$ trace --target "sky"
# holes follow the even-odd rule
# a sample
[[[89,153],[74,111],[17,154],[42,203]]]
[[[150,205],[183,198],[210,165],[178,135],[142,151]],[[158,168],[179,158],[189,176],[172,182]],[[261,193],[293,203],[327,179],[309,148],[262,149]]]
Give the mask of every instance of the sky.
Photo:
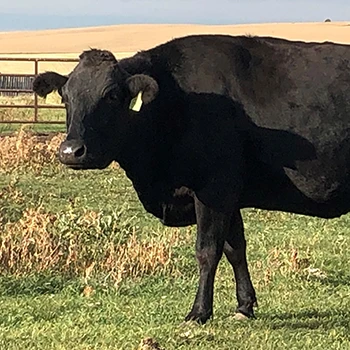
[[[15,30],[34,30],[56,28],[81,27],[89,26],[134,23],[187,23],[210,24],[230,24],[276,22],[293,22],[324,21],[327,17],[334,21],[350,21],[350,0],[230,0],[60,0],[56,1],[40,0],[0,0],[0,31]]]

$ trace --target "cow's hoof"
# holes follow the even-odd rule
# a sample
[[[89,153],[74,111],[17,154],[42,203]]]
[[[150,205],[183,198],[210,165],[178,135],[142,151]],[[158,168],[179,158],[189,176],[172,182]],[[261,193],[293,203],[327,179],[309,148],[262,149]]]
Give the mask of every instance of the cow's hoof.
[[[255,318],[254,311],[254,307],[257,306],[257,301],[255,300],[254,302],[250,302],[242,305],[237,308],[236,310],[235,319],[240,320],[250,319],[254,319]]]
[[[212,312],[211,311],[207,312],[197,312],[193,310],[185,317],[185,321],[187,322],[190,321],[194,321],[200,324],[205,324],[208,319],[212,316]]]
[[[234,316],[234,319],[240,321],[244,321],[249,319],[249,317],[239,312],[236,312]]]

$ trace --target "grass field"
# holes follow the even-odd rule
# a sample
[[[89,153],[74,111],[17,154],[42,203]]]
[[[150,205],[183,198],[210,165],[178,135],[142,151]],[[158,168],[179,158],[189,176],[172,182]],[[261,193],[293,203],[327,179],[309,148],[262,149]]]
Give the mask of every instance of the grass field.
[[[231,269],[225,260],[220,264],[215,287],[214,319],[203,326],[182,322],[193,301],[198,279],[198,270],[194,255],[195,228],[166,228],[144,211],[123,171],[115,164],[103,171],[74,172],[59,165],[55,153],[63,135],[53,135],[47,139],[22,131],[18,135],[0,139],[0,349],[245,349],[350,349],[350,251],[349,215],[330,221],[289,214],[248,209],[243,211],[245,223],[250,267],[259,302],[255,320],[241,322],[234,320],[235,294]]]

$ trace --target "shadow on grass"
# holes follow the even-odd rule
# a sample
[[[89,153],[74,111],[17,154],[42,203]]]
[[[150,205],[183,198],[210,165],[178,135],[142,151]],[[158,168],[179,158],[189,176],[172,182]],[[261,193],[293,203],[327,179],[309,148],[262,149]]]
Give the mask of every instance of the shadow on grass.
[[[328,272],[327,273],[327,277],[324,278],[319,280],[321,284],[328,285],[333,286],[331,287],[346,286],[350,286],[350,275],[348,271],[347,274],[342,271],[330,271]]]
[[[71,280],[66,277],[61,276],[43,275],[31,275],[29,276],[18,277],[14,276],[0,276],[0,296],[7,296],[11,297],[22,296],[35,296],[49,294],[56,294],[68,289],[75,290],[79,290],[81,286],[78,280]]]
[[[310,329],[308,330],[317,329],[329,329],[332,327],[341,327],[346,329],[350,329],[350,325],[349,321],[350,317],[350,311],[341,309],[333,309],[322,311],[311,309],[307,309],[299,312],[276,314],[264,314],[260,315],[260,317],[268,320],[272,329],[279,329],[283,328],[296,329]]]

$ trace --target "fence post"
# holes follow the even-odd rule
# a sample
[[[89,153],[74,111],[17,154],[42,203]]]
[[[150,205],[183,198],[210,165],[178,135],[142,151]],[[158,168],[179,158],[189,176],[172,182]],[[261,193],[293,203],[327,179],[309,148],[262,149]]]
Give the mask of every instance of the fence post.
[[[38,121],[38,97],[36,93],[34,93],[34,122],[37,123]],[[35,76],[37,76],[39,71],[38,66],[38,59],[35,59],[34,63],[35,69],[34,67],[34,72]]]

